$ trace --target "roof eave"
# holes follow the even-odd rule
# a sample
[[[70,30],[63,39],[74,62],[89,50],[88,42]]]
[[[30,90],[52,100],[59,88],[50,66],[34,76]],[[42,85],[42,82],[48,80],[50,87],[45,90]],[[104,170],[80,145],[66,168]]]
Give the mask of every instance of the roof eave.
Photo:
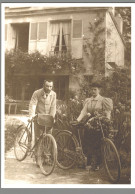
[[[37,15],[48,14],[48,15],[52,14],[56,14],[72,12],[79,12],[96,11],[102,11],[100,10],[106,11],[110,8],[106,7],[50,7],[52,8],[48,7],[49,8],[44,7],[41,9],[28,9],[30,8],[21,10],[17,9],[7,9],[5,12],[5,16],[6,18],[13,17],[18,17],[18,13],[19,13],[19,17],[23,16],[34,15],[32,14]]]

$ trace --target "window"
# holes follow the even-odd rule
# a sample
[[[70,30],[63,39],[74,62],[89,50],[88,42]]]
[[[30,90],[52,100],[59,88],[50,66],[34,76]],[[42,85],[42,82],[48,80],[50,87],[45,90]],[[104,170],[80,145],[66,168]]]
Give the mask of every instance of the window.
[[[82,38],[82,20],[74,20],[73,23],[73,38]]]
[[[5,24],[5,41],[7,41],[7,24]]]
[[[31,23],[31,29],[30,40],[36,40],[47,39],[47,22],[40,22],[38,23]]]
[[[12,48],[16,50],[16,49],[20,49],[21,51],[28,52],[29,38],[29,23],[12,23],[11,26],[12,31],[11,29],[12,43]]]
[[[70,52],[71,35],[71,22],[67,21],[63,21],[65,22],[52,22],[51,27],[51,49],[50,54],[52,55],[56,54],[54,55],[68,55]]]
[[[47,22],[40,22],[39,25],[39,30],[38,37],[39,41],[41,39],[47,39]]]
[[[37,40],[37,23],[31,23],[31,34],[30,39],[33,40]]]

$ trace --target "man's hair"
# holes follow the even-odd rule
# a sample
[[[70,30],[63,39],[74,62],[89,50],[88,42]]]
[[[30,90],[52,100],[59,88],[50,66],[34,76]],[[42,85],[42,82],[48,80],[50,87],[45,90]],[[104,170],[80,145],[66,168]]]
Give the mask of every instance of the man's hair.
[[[44,84],[47,82],[52,82],[54,81],[50,79],[46,79],[45,81],[44,79]]]

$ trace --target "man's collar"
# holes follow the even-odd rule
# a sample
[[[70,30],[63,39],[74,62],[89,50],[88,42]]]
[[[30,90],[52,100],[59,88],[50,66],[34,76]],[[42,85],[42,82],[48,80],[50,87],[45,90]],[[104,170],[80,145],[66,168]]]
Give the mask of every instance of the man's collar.
[[[52,91],[51,90],[49,94],[48,92],[48,95],[52,95]],[[46,94],[45,91],[44,93]]]
[[[43,96],[47,94],[45,92],[43,88],[42,90],[42,94]],[[52,90],[49,94],[48,92],[48,95],[52,95]]]

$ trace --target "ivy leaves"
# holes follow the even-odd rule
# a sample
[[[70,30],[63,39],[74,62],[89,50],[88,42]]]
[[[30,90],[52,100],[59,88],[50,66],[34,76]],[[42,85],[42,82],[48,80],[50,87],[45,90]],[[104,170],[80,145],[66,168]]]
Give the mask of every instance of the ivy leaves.
[[[48,73],[52,73],[54,74],[58,72],[61,73],[65,73],[70,74],[74,73],[75,74],[79,72],[83,69],[83,63],[82,59],[75,59],[70,56],[59,56],[53,55],[55,56],[49,56],[43,55],[37,51],[38,52],[32,53],[26,53],[20,50],[14,51],[6,52],[5,56],[5,60],[6,76],[12,75],[15,74],[29,74],[27,75],[34,74]]]

